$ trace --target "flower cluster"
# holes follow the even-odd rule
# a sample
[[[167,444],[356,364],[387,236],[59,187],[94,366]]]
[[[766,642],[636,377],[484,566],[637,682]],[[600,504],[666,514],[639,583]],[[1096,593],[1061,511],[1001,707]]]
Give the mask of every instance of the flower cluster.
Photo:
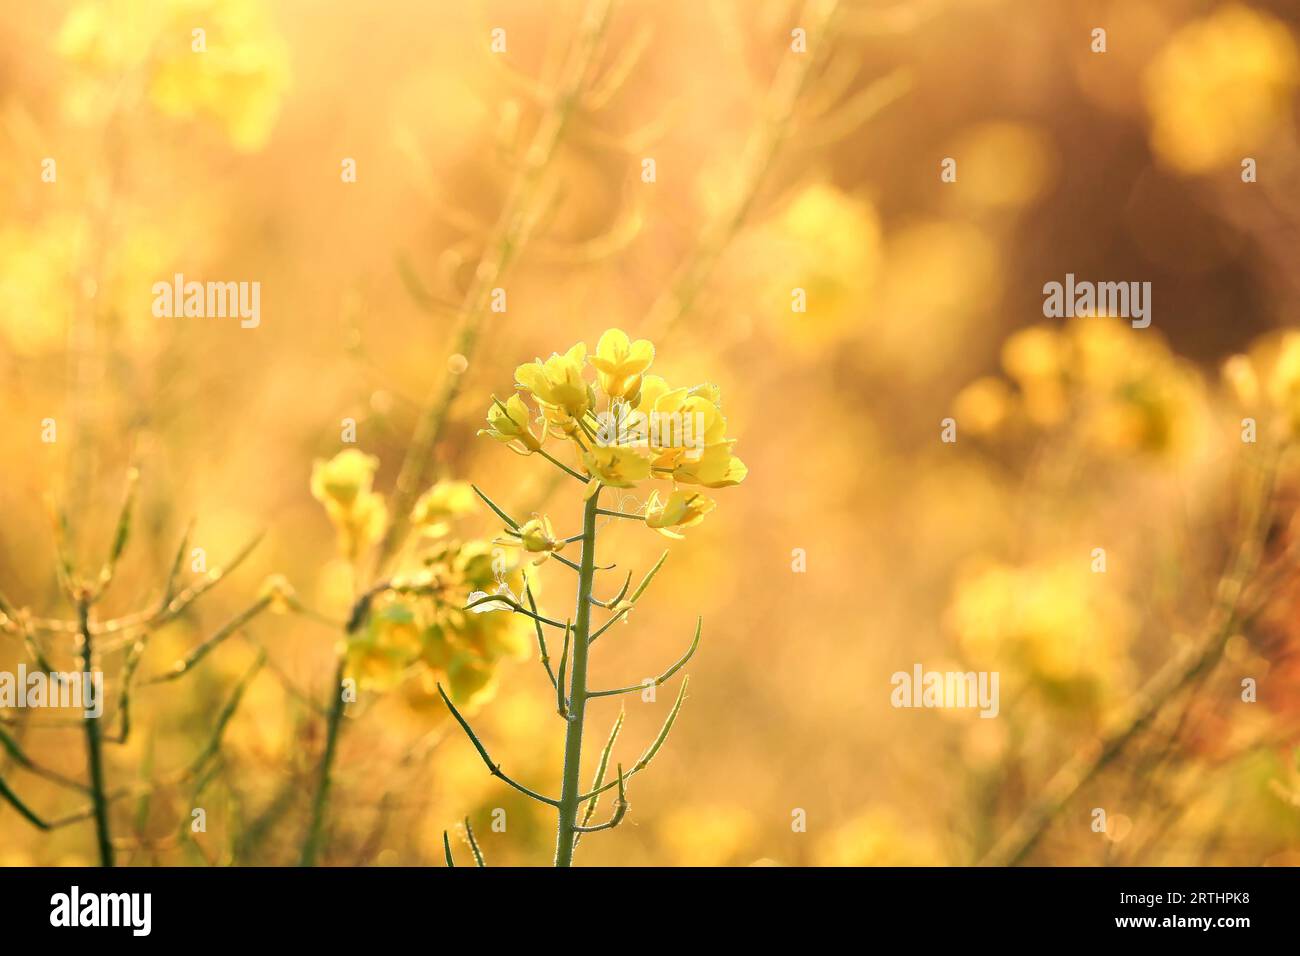
[[[959,427],[972,434],[991,434],[1022,427],[1038,430],[1070,425],[1087,448],[1097,453],[1141,453],[1172,457],[1194,448],[1203,407],[1199,376],[1173,356],[1159,338],[1146,332],[1135,333],[1117,318],[1098,316],[1074,319],[1064,327],[1043,323],[1009,336],[1002,349],[1002,365],[1011,382],[992,376],[976,380],[958,395],[953,408]]]
[[[946,620],[966,658],[979,666],[994,666],[1010,671],[1007,679],[1032,683],[1051,702],[1086,707],[1095,705],[1127,686],[1129,640],[1135,626],[1127,606],[1112,590],[1099,584],[1086,565],[1069,556],[1018,565],[982,561],[968,566],[958,577]]]
[[[525,573],[519,567],[503,568],[500,549],[486,542],[446,539],[425,553],[419,571],[397,577],[371,608],[364,628],[352,637],[348,646],[348,670],[362,689],[381,692],[400,688],[409,704],[432,704],[438,700],[436,685],[443,681],[455,701],[472,709],[492,696],[498,665],[504,658],[523,659],[530,649],[531,623],[521,615],[477,612],[494,608],[469,608],[475,595],[502,590],[522,594]]]
[[[1223,375],[1235,398],[1245,410],[1277,423],[1278,437],[1284,439],[1300,439],[1300,332],[1287,331],[1263,337],[1255,343],[1248,353],[1233,356],[1224,363]]]
[[[580,342],[565,352],[519,366],[515,374],[518,391],[504,402],[495,399],[487,414],[488,428],[480,431],[523,455],[538,453],[555,460],[544,446],[552,437],[570,449],[583,473],[591,479],[591,494],[601,485],[632,490],[651,480],[668,481],[668,488],[650,490],[645,516],[646,524],[669,537],[681,537],[677,530],[698,524],[717,504],[691,486],[714,489],[740,484],[748,468],[732,451],[735,441],[728,437],[718,387],[709,383],[677,388],[658,375],[647,374],[656,354],[649,340],[632,340],[622,330],[609,329],[600,337],[594,354],[588,355],[586,344]],[[542,553],[559,550],[548,545],[549,531],[540,527],[530,551]],[[596,372],[593,382],[585,376],[588,365]],[[534,414],[524,396],[537,406]]]
[[[253,151],[266,143],[277,117],[289,77],[286,50],[261,0],[97,0],[76,5],[64,20],[56,42],[60,54],[83,68],[82,82],[74,87],[71,108],[75,115],[101,116],[118,95],[123,73],[140,71],[149,101],[162,114],[180,120],[207,119],[220,126],[236,148]]]
[[[1164,162],[1180,172],[1198,174],[1236,163],[1288,129],[1295,92],[1300,85],[1300,50],[1285,23],[1269,15],[1238,4],[1228,4],[1178,30],[1148,68],[1143,88],[1151,122],[1151,140],[1154,152]]]
[[[349,448],[328,461],[316,461],[311,478],[311,492],[324,506],[338,534],[340,552],[350,561],[355,561],[383,535],[387,523],[388,513],[383,497],[372,490],[374,474],[380,464],[377,458]]]
[[[436,483],[418,499],[411,511],[411,525],[419,532],[414,572],[396,575],[370,597],[363,624],[348,639],[348,671],[361,689],[382,692],[400,688],[413,706],[437,701],[436,683],[445,681],[455,699],[471,708],[490,696],[498,661],[527,654],[530,628],[528,619],[510,614],[475,613],[473,597],[490,592],[513,596],[523,594],[524,571],[493,543],[477,540],[462,541],[449,537],[454,521],[477,506],[471,486],[464,482],[446,480]],[[388,507],[382,495],[372,489],[379,459],[351,448],[326,461],[316,461],[311,480],[312,493],[324,506],[338,533],[340,555],[354,564],[381,538],[387,525]]]

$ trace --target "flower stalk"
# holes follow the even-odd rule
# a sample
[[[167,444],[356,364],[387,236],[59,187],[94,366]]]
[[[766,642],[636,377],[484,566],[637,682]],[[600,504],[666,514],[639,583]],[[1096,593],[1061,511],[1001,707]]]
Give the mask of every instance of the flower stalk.
[[[110,830],[108,801],[106,795],[103,762],[103,745],[98,717],[85,715],[83,719],[89,784],[94,816],[98,853],[101,867],[114,867],[114,853]],[[90,595],[83,590],[77,597],[77,616],[80,635],[80,651],[82,672],[88,674],[93,671],[94,646],[89,621]]]
[[[585,502],[582,538],[582,545],[569,681],[564,765],[555,858],[555,867],[568,867],[572,865],[579,807],[582,740],[588,691],[586,685],[590,639],[592,595],[595,571],[596,525],[598,514],[599,488]]]

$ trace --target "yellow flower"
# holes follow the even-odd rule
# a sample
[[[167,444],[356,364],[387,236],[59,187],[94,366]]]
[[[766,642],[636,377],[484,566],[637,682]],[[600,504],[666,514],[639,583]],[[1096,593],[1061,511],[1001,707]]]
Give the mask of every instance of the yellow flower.
[[[1008,417],[1011,406],[1011,393],[1005,382],[996,377],[982,377],[964,388],[955,399],[953,408],[955,417],[963,429],[972,434],[985,435],[996,431]]]
[[[1284,409],[1291,415],[1293,420],[1300,420],[1300,378],[1300,334],[1290,333],[1282,338],[1276,363],[1268,382],[1268,393],[1271,400],[1280,408]]]
[[[936,866],[947,861],[934,837],[899,818],[895,812],[884,806],[873,806],[864,809],[820,840],[816,845],[814,863],[820,866],[856,867],[869,866]]]
[[[448,668],[449,692],[453,699],[463,701],[470,706],[481,705],[494,691],[494,672],[490,663],[472,654],[460,654],[455,657]]]
[[[328,461],[316,461],[313,467],[311,489],[313,496],[327,505],[333,503],[344,509],[350,509],[359,498],[370,492],[375,472],[380,464],[378,458],[364,453],[356,449],[346,449]]]
[[[754,847],[762,831],[752,812],[738,803],[682,806],[667,812],[657,829],[664,851],[673,864],[682,866],[715,867],[752,861],[757,854]]]
[[[1130,611],[1113,591],[1099,585],[1087,562],[1074,556],[1019,566],[990,562],[971,566],[958,577],[947,619],[963,650],[976,664],[996,661],[1037,682],[1055,701],[1093,704],[1122,690],[1127,677],[1127,644],[1132,629]]]
[[[1260,398],[1260,382],[1253,363],[1246,355],[1234,355],[1223,363],[1223,377],[1239,403],[1247,407],[1255,406]]]
[[[746,477],[748,469],[740,459],[731,454],[731,448],[735,443],[733,439],[704,447],[703,453],[694,457],[687,455],[673,468],[672,477],[675,481],[685,484],[698,484],[712,489],[737,485]]]
[[[493,405],[489,408],[487,418],[490,428],[478,430],[478,435],[486,435],[515,449],[514,442],[518,442],[523,449],[522,454],[528,454],[540,450],[543,442],[530,428],[528,407],[518,393],[509,397],[504,405],[494,398]]]
[[[1042,380],[1059,378],[1062,372],[1064,346],[1059,333],[1053,328],[1041,324],[1021,330],[1008,337],[1002,348],[1002,363],[1007,373],[1023,387],[1027,384]]]
[[[618,329],[609,329],[600,337],[595,354],[588,361],[597,369],[600,386],[612,399],[635,396],[641,386],[641,376],[651,364],[655,355],[653,343],[643,339],[631,341],[626,333]]]
[[[551,521],[547,516],[533,517],[523,524],[513,536],[497,539],[494,543],[520,547],[526,552],[539,555],[534,563],[541,564],[551,553],[559,553],[564,549],[566,542],[556,537]]]
[[[648,443],[654,454],[654,468],[669,471],[685,458],[697,458],[707,446],[725,442],[726,421],[716,406],[717,390],[715,386],[705,385],[691,389],[681,388],[665,391],[656,399],[647,419]]]
[[[577,343],[563,355],[555,353],[545,361],[539,360],[519,366],[515,374],[517,382],[532,393],[538,402],[561,412],[569,419],[579,419],[591,408],[594,398],[590,385],[583,379],[582,372],[586,356],[586,347],[584,343]]]
[[[318,460],[314,465],[311,480],[311,492],[325,507],[338,532],[341,552],[350,560],[354,560],[382,535],[387,523],[387,510],[382,496],[372,491],[373,476],[379,464],[378,459],[354,449],[347,449],[327,462]]]
[[[1266,336],[1253,345],[1248,355],[1233,356],[1224,363],[1223,375],[1238,402],[1247,410],[1258,412],[1274,411],[1280,416],[1282,428],[1288,437],[1300,438],[1300,332],[1288,331]]]
[[[1145,73],[1145,97],[1152,124],[1151,143],[1156,154],[1175,169],[1188,173],[1201,173],[1239,161],[1254,154],[1289,123],[1294,92],[1300,81],[1300,54],[1286,24],[1266,14],[1233,3],[1187,25],[1175,33]]]
[[[602,484],[614,487],[628,488],[635,487],[637,482],[650,477],[651,469],[651,461],[634,448],[627,446],[595,446],[583,455],[583,462],[588,472]],[[594,492],[597,485],[593,482],[589,494]]]
[[[348,669],[361,689],[379,691],[390,690],[401,682],[406,670],[419,656],[422,646],[421,631],[414,608],[403,597],[387,596],[378,607],[372,607],[364,630],[348,642]]]
[[[647,505],[646,522],[647,526],[668,537],[679,538],[684,536],[671,530],[673,528],[683,528],[700,524],[704,516],[716,509],[716,502],[702,494],[675,489],[666,500],[661,500],[657,491],[652,491]]]
[[[663,377],[655,375],[647,375],[642,378],[641,386],[635,404],[637,411],[647,413],[655,408],[658,401],[661,397],[672,391],[672,389]]]
[[[120,86],[123,74],[136,71],[142,78],[149,100],[163,114],[176,119],[204,118],[217,122],[239,150],[258,150],[270,136],[289,80],[286,48],[261,0],[97,0],[74,7],[62,23],[57,42],[58,51],[85,72],[73,89],[72,105],[77,114],[91,114],[105,107]]]
[[[420,497],[413,508],[411,518],[414,525],[435,536],[446,534],[450,527],[449,521],[472,510],[476,507],[476,498],[471,485],[463,481],[444,480],[437,483]]]
[[[875,207],[864,198],[850,196],[831,185],[817,183],[803,188],[776,219],[757,229],[740,254],[747,261],[745,283],[757,291],[765,309],[778,324],[779,329],[801,348],[813,348],[854,332],[863,313],[871,305],[870,292],[882,267],[882,226]],[[798,288],[806,294],[807,312],[792,315],[792,290]]]

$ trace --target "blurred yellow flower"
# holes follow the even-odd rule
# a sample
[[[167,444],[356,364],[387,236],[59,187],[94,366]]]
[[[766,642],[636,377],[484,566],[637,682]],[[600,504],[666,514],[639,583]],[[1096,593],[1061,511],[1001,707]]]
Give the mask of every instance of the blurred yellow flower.
[[[477,499],[469,482],[448,480],[438,482],[420,497],[413,508],[411,518],[413,524],[430,535],[442,535],[448,532],[452,520],[475,509],[477,505]]]
[[[380,692],[390,690],[401,681],[407,668],[416,660],[422,649],[421,631],[414,611],[404,598],[390,594],[379,599],[371,609],[365,629],[348,641],[348,672],[357,682],[359,688]]]
[[[346,449],[328,461],[315,461],[311,479],[312,495],[323,503],[332,504],[343,510],[352,508],[358,499],[363,497],[371,491],[374,475],[379,465],[379,459],[355,449]]]
[[[707,804],[677,807],[666,813],[657,828],[660,839],[674,865],[706,867],[733,865],[751,860],[756,854],[750,849],[758,833],[758,827],[752,812],[739,804]]]
[[[1119,319],[1099,316],[1074,319],[1061,328],[1042,323],[1016,332],[1007,339],[1002,350],[1002,365],[1018,390],[1003,390],[988,379],[981,379],[959,394],[959,414],[974,434],[992,433],[1015,418],[1040,428],[1053,428],[1070,419],[1084,445],[1096,453],[1115,454],[1138,453],[1169,457],[1184,455],[1198,448],[1197,440],[1203,433],[1207,414],[1197,374],[1171,354],[1157,334],[1133,330]]]
[[[1011,121],[992,121],[978,124],[964,130],[950,152],[951,156],[960,158],[956,198],[980,206],[1007,208],[1024,206],[1039,196],[1048,184],[1053,172],[1053,151],[1047,135],[1037,128]]]
[[[66,339],[75,303],[75,293],[68,277],[74,273],[81,252],[84,227],[72,218],[52,217],[32,229],[9,224],[0,230],[0,332],[20,355],[36,355],[57,347]]]
[[[1058,378],[1063,374],[1063,360],[1064,343],[1057,329],[1043,325],[1037,325],[1019,331],[1009,336],[1002,348],[1002,363],[1005,370],[1022,388],[1031,383]]]
[[[856,330],[866,310],[871,287],[881,266],[882,228],[875,207],[864,198],[851,197],[828,183],[816,183],[803,188],[777,218],[759,229],[738,249],[738,258],[743,258],[743,271],[752,275],[768,314],[791,341],[804,344],[819,344]],[[792,290],[801,288],[806,295],[806,313],[791,313]]]
[[[814,858],[814,865],[848,867],[879,866],[938,866],[946,862],[934,838],[905,824],[894,812],[886,807],[873,807],[864,810],[837,827],[817,843]]]
[[[1238,403],[1246,410],[1259,415],[1276,415],[1283,438],[1300,438],[1300,332],[1286,331],[1265,336],[1253,344],[1248,354],[1232,356],[1223,365],[1223,376]]]
[[[495,550],[489,542],[436,539],[420,557],[419,571],[394,576],[391,589],[376,597],[365,627],[348,643],[348,669],[362,689],[380,693],[397,690],[407,705],[418,712],[442,716],[446,708],[433,706],[438,699],[436,684],[442,681],[456,702],[474,708],[492,697],[498,664],[505,658],[521,659],[530,651],[531,624],[527,618],[487,605],[465,610],[474,595],[492,591],[523,593],[524,570],[497,560]]]
[[[1010,390],[1003,380],[987,375],[966,386],[956,397],[953,407],[954,416],[964,430],[977,435],[988,434],[997,430],[1009,416],[1012,400]]]
[[[354,449],[346,449],[328,461],[315,461],[311,479],[311,492],[324,506],[338,533],[340,550],[349,560],[355,560],[382,535],[387,523],[387,508],[381,495],[372,491],[373,476],[379,464],[378,459]]]
[[[1131,623],[1127,609],[1103,575],[1092,575],[1087,560],[1065,558],[1018,567],[996,562],[973,566],[958,576],[947,620],[966,654],[975,662],[1021,672],[1054,697],[1086,705],[1120,691],[1126,672],[1127,641]]]
[[[141,71],[149,100],[162,114],[179,119],[205,118],[215,121],[239,150],[256,150],[266,142],[277,117],[289,78],[286,48],[261,0],[99,0],[74,6],[63,22],[55,45],[60,53],[85,71],[82,85],[74,89],[73,111],[88,116],[106,109],[127,72]]]
[[[1294,92],[1300,81],[1300,53],[1286,24],[1264,13],[1232,3],[1179,29],[1170,39],[1144,76],[1145,97],[1152,124],[1151,141],[1155,154],[1175,169],[1188,173],[1203,173],[1253,155],[1290,122]]]

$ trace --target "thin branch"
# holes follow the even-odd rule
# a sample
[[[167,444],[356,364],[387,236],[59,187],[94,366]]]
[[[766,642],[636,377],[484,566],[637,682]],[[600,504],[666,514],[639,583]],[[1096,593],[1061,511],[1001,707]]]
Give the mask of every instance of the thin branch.
[[[1217,599],[1202,640],[1194,647],[1184,648],[1167,662],[1127,704],[1110,727],[1075,753],[1046,784],[1038,799],[1026,808],[981,862],[981,866],[1015,866],[1030,853],[1054,818],[1087,782],[1114,760],[1175,695],[1209,667],[1217,663],[1227,642],[1249,618],[1242,611],[1243,592],[1259,564],[1269,516],[1269,506],[1275,474],[1274,462],[1260,469],[1259,486],[1242,497],[1241,515],[1242,538],[1219,583]]]
[[[536,622],[560,629],[565,628],[564,624],[526,609],[510,596],[501,594],[490,594],[476,599],[465,605],[465,610],[470,610],[491,603],[498,603],[506,605],[515,613],[519,613],[531,618]]]
[[[29,808],[6,783],[3,777],[0,777],[0,797],[9,803],[26,820],[32,825],[43,831],[47,831],[54,828],[54,824],[46,821]]]
[[[133,466],[128,472],[127,487],[107,559],[101,569],[95,592],[91,600],[92,605],[103,595],[111,583],[115,574],[117,563],[124,551],[129,538],[132,517],[139,479],[139,470]]]
[[[553,687],[559,688],[559,683],[551,665],[545,640],[540,621],[537,615],[537,606],[532,594],[530,582],[525,581],[524,594],[528,601],[534,620],[534,624],[541,662]]]
[[[666,549],[657,562],[646,575],[623,607],[619,608],[618,612],[593,633],[588,642],[593,643],[612,626],[627,616],[634,608],[637,602],[666,561],[669,553]],[[621,600],[621,593],[619,599],[615,602],[616,606]]]
[[[560,802],[540,794],[518,783],[502,772],[499,765],[493,763],[486,749],[468,723],[454,705],[440,683],[437,684],[438,690],[449,710],[469,738],[493,776],[497,777],[518,791],[538,801],[558,808]]]
[[[624,598],[631,584],[632,572],[629,570],[623,586],[614,598],[603,601],[592,596],[590,599],[592,604],[607,609],[607,610],[617,606]]]
[[[537,453],[567,474],[584,484],[588,484],[592,480],[582,475],[553,456],[544,449],[539,448]]]
[[[626,777],[630,778],[646,768],[664,744],[679,714],[690,678],[686,677],[683,681],[676,699],[657,737],[628,772]],[[578,797],[580,802],[588,800],[616,786],[615,781],[593,788],[595,789]]]
[[[463,822],[468,843],[477,866],[481,868],[486,866],[484,858],[474,835],[473,829],[467,816]]]
[[[615,801],[613,814],[607,822],[594,826],[581,826],[574,828],[577,834],[595,832],[615,828],[621,823],[629,807],[626,797],[625,778],[621,763],[617,769],[618,773],[616,782],[618,789],[618,794]]]
[[[269,607],[272,602],[272,597],[268,595],[259,599],[220,628],[213,635],[193,649],[185,659],[176,662],[170,671],[150,677],[144,683],[149,686],[177,679],[182,676],[206,657],[209,653]]]
[[[565,684],[567,663],[570,651],[571,633],[571,627],[567,622],[564,631],[564,643],[556,682],[557,702],[557,711],[559,716],[567,720],[569,716],[566,697]]]
[[[665,563],[669,553],[666,549],[656,563],[643,579],[631,596],[628,600],[631,604],[635,604],[648,587],[651,582]]]
[[[615,689],[589,692],[588,697],[597,697],[618,695],[644,689],[648,686],[660,686],[668,680],[692,658],[698,648],[701,636],[702,624],[702,618],[698,618],[696,631],[693,639],[688,649],[680,659],[650,683],[644,682]]]
[[[631,604],[623,606],[608,620],[597,629],[590,637],[588,643],[593,643],[612,626],[622,620],[632,611],[633,608]]]
[[[625,716],[625,711],[620,709],[619,715],[614,724],[601,754],[593,784],[593,790],[598,790],[603,784],[612,750],[622,728]],[[592,798],[588,803],[574,842],[575,848],[580,840],[580,835],[589,824],[599,806],[600,799],[598,794]]]
[[[0,745],[19,766],[32,773],[58,785],[84,793],[89,793],[89,788],[80,782],[62,774],[39,765],[24,752],[18,742],[4,730],[0,729]]]
[[[478,486],[471,483],[471,486],[474,491],[488,506],[491,510],[495,513],[512,529],[518,531],[521,527],[519,523],[511,517],[481,490]]]

